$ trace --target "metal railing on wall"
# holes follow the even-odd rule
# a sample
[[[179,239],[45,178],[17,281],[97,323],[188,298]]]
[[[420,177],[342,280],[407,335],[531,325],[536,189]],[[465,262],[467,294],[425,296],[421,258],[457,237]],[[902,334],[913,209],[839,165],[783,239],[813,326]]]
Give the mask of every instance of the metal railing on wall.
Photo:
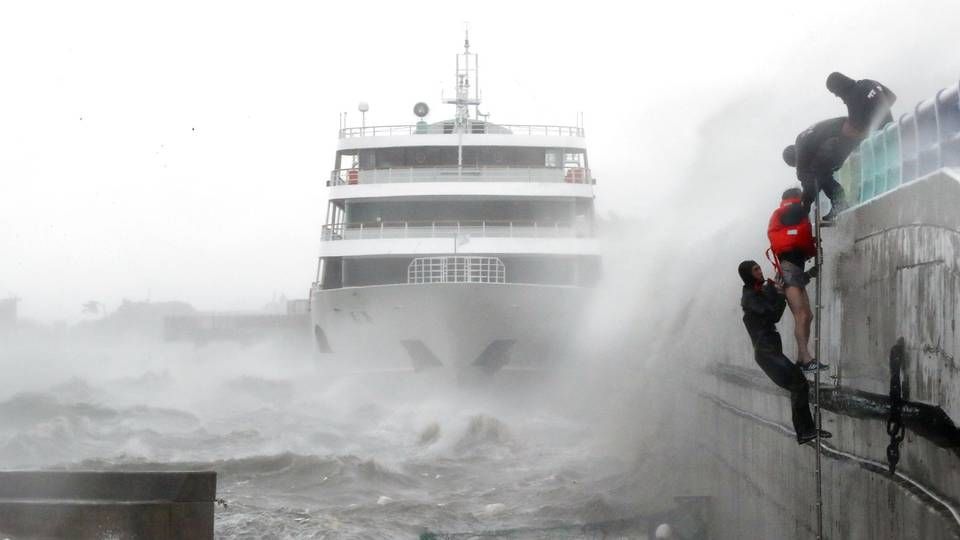
[[[857,151],[850,156],[838,172],[838,180],[854,203],[865,202],[897,187],[933,172],[943,167],[960,166],[960,83],[938,91],[936,95],[917,104],[913,110],[900,116],[898,120],[889,124],[864,140]]]

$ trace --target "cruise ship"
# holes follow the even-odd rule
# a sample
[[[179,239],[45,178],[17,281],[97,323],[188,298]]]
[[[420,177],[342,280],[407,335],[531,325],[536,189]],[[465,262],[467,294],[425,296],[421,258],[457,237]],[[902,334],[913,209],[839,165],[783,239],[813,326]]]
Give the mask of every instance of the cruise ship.
[[[466,36],[463,52],[456,55],[456,94],[442,101],[453,109],[453,118],[430,121],[428,104],[416,103],[409,125],[341,127],[333,169],[328,182],[329,195],[316,278],[310,293],[311,319],[318,349],[357,367],[475,370],[491,375],[503,369],[548,367],[569,355],[592,288],[601,270],[594,228],[594,186],[580,117],[574,126],[500,124],[480,112],[477,59]]]

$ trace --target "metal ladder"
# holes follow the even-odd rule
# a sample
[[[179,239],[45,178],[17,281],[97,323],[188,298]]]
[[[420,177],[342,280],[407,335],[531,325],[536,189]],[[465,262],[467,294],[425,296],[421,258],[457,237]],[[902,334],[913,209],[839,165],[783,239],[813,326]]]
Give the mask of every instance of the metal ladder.
[[[814,318],[815,323],[814,334],[814,357],[816,362],[821,363],[821,318],[822,304],[823,254],[821,237],[822,223],[819,182],[817,182],[814,214],[815,220],[815,235],[816,247],[815,262],[816,276]],[[816,540],[823,540],[823,512],[822,489],[822,468],[821,463],[822,451],[820,434],[822,426],[820,403],[820,369],[815,369],[814,374],[814,414],[816,434],[815,478],[816,482],[816,512],[817,516],[816,533]]]

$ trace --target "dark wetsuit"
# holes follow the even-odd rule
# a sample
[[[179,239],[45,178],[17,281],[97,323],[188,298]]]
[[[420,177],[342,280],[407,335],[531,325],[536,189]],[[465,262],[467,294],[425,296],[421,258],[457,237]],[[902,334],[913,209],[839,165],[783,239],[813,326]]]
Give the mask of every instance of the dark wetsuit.
[[[752,285],[743,286],[741,305],[744,313],[743,320],[755,349],[755,360],[762,370],[774,383],[790,392],[793,425],[798,437],[802,434],[808,434],[814,431],[814,421],[809,408],[809,385],[800,367],[787,358],[782,351],[782,341],[775,325],[780,320],[786,305],[785,297],[768,281],[758,290]]]
[[[834,172],[839,169],[850,154],[859,145],[859,140],[844,136],[841,132],[845,117],[838,117],[819,122],[798,135],[796,139],[796,174],[802,185],[804,204],[809,208],[816,197],[818,184],[834,205],[843,200],[844,193],[843,188],[834,178]]]
[[[893,121],[890,110],[898,97],[888,88],[876,81],[867,79],[857,81],[851,85],[839,96],[847,107],[850,124],[857,130],[864,131],[875,129]]]

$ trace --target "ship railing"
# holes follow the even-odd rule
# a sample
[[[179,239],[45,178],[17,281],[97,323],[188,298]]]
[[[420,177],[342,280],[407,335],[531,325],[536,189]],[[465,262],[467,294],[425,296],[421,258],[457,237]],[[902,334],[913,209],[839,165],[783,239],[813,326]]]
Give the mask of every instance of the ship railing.
[[[494,124],[477,122],[469,124],[464,130],[463,134],[489,134],[568,137],[585,137],[584,128],[576,126],[544,125],[518,125]],[[352,127],[342,128],[338,134],[341,139],[348,138],[386,136],[395,136],[425,134],[457,134],[451,122],[433,124],[418,124]]]
[[[533,168],[482,167],[425,167],[421,168],[401,168],[363,169],[352,168],[332,170],[327,186],[366,184],[436,182],[513,182],[594,184],[596,180],[592,177],[589,169],[580,167],[552,168],[545,167]]]
[[[408,266],[407,280],[409,284],[448,283],[506,283],[506,271],[504,263],[498,257],[466,256],[442,256],[438,257],[422,257],[413,259]]]
[[[901,185],[912,181],[944,167],[960,167],[960,83],[941,90],[934,96],[919,103],[911,110],[865,139],[839,170],[837,179],[844,187],[848,197],[854,204],[866,202]]]
[[[378,222],[324,225],[322,236],[323,241],[375,239],[432,238],[465,238],[469,237],[492,238],[555,238],[588,236],[583,227],[577,227],[571,224],[558,222],[549,223],[525,221],[480,220],[476,221],[386,221]]]

